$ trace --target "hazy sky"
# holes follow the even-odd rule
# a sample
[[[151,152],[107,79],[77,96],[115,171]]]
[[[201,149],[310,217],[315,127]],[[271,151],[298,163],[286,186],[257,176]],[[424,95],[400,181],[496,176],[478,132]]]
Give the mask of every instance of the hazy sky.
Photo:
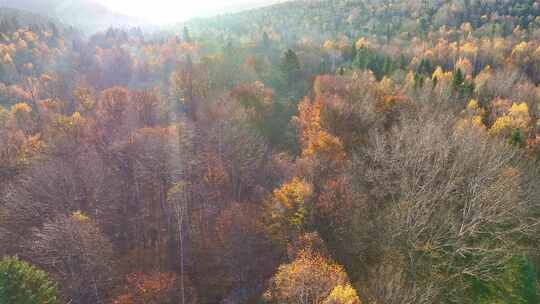
[[[196,17],[210,13],[214,13],[220,9],[237,5],[241,5],[260,2],[260,0],[95,0],[117,12],[146,20],[155,23],[167,23],[186,20],[192,17]]]

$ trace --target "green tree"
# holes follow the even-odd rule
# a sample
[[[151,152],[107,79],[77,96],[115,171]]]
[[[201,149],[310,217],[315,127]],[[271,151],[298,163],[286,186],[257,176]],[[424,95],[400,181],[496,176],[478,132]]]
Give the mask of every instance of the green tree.
[[[281,60],[280,68],[281,76],[281,86],[286,93],[288,99],[292,100],[296,100],[300,98],[303,94],[303,88],[304,84],[301,76],[300,63],[296,53],[292,50],[288,49],[284,54]]]
[[[7,257],[0,261],[0,303],[35,304],[60,304],[60,299],[56,285],[50,280],[45,272],[36,268],[25,262],[20,260],[16,257]]]
[[[460,70],[462,69],[458,69],[454,72],[452,82],[452,90],[456,93],[461,97],[464,97],[469,96],[473,93],[474,89],[474,84],[472,81],[468,81],[465,77],[464,73]]]
[[[300,70],[300,64],[298,58],[296,54],[292,49],[288,49],[284,54],[282,60],[280,68],[284,76],[286,81],[289,83],[294,80],[295,77]]]

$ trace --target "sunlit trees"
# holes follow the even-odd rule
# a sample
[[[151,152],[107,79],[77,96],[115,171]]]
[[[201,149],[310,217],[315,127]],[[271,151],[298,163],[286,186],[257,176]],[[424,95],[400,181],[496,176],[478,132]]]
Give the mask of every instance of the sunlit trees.
[[[299,115],[293,119],[299,132],[299,137],[302,148],[302,155],[305,157],[316,155],[332,160],[340,161],[343,157],[343,149],[341,141],[336,137],[330,134],[323,129],[321,125],[321,113],[323,105],[321,99],[316,99],[313,103],[306,97],[299,105]]]
[[[113,29],[84,38],[69,28],[1,19],[0,33],[0,255],[17,255],[45,270],[58,282],[62,299],[81,304],[108,303],[269,303],[344,304],[376,303],[393,304],[535,302],[538,235],[537,163],[540,139],[539,41],[540,3],[508,1],[339,1],[290,2],[242,13],[191,21],[169,32],[145,33],[138,29]]]
[[[279,188],[275,190],[267,202],[269,227],[271,234],[279,238],[279,240],[290,240],[297,235],[305,231],[310,221],[312,207],[309,200],[312,192],[311,185],[295,177],[292,181],[284,184]]]
[[[346,284],[348,280],[346,274],[341,266],[329,260],[320,254],[308,251],[300,251],[297,256],[291,263],[287,264],[281,265],[271,281],[271,285],[265,296],[271,300],[280,303],[292,303],[307,304],[312,303],[316,304],[323,303],[349,303],[337,300],[337,292],[332,291],[337,287]],[[324,300],[331,295],[331,298],[326,301]],[[354,301],[350,303],[359,303]]]
[[[529,132],[530,124],[531,120],[529,114],[529,109],[527,103],[513,103],[512,105],[505,114],[497,118],[489,130],[490,134],[497,135],[501,135],[505,136],[510,137],[513,142],[518,145],[522,145],[525,143],[525,139],[520,137],[518,138],[516,134],[523,134],[524,138]]]
[[[358,296],[356,290],[349,284],[344,285],[339,285],[335,287],[324,301],[323,304],[360,304],[361,302]]]

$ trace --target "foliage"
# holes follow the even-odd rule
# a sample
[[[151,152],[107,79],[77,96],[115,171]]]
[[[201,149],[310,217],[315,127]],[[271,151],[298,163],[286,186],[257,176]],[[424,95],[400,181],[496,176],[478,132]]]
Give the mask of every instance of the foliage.
[[[300,251],[295,260],[288,264],[281,265],[277,272],[271,280],[271,288],[266,292],[266,297],[281,303],[328,303],[324,301],[333,291],[336,287],[347,283],[347,278],[346,274],[341,266],[326,259],[322,256],[312,252]],[[329,299],[330,303],[336,303]],[[337,295],[335,293],[332,298]]]
[[[37,303],[50,304],[57,304],[61,303],[59,293],[57,289],[56,284],[52,282],[44,271],[38,269],[24,261],[20,260],[16,257],[5,257],[0,262],[0,302],[5,303],[10,303],[33,304]]]

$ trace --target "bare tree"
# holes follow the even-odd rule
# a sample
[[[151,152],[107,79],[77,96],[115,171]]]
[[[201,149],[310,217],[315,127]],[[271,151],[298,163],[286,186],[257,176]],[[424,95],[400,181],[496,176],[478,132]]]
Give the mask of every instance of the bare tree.
[[[440,301],[442,297],[456,303],[467,303],[465,297],[471,280],[495,281],[500,270],[512,257],[529,249],[522,240],[527,239],[537,231],[538,219],[532,215],[538,207],[538,194],[524,161],[517,150],[475,128],[455,128],[455,119],[449,114],[443,115],[429,107],[432,111],[419,110],[416,114],[402,120],[399,127],[394,128],[388,133],[372,132],[370,145],[356,154],[350,172],[350,188],[356,198],[353,224],[358,225],[349,236],[362,245],[357,249],[364,262],[369,261],[371,265],[364,268],[365,275],[371,279],[363,282],[370,296],[383,303],[431,303]]]
[[[82,213],[77,212],[70,216],[61,216],[54,220],[44,224],[43,228],[35,231],[31,240],[26,245],[25,254],[29,260],[47,270],[60,282],[68,301],[75,303],[104,303],[112,286],[114,286],[115,278],[113,271],[113,246],[91,219]]]

